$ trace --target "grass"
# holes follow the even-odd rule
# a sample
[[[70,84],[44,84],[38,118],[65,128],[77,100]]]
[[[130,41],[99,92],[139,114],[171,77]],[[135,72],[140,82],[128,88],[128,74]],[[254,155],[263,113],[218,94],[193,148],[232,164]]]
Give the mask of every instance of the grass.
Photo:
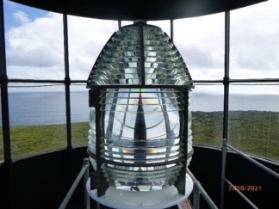
[[[58,124],[56,125],[51,125],[29,126],[14,126],[10,128],[11,150],[12,154],[12,158],[16,158],[41,152],[53,150],[66,147],[67,140],[66,131],[66,124]],[[71,129],[72,127],[72,141],[73,145],[87,144],[87,135],[89,127],[88,122],[84,122],[80,123],[73,123]],[[0,160],[3,159],[3,148],[2,137],[0,140]],[[2,129],[1,132],[1,137],[2,135]]]
[[[269,159],[279,162],[279,122],[278,113],[261,111],[231,111],[229,114],[229,144],[246,153],[251,155]],[[65,123],[60,125],[26,126],[14,126],[10,128],[12,158],[16,158],[41,152],[64,148],[66,145],[66,127]],[[198,111],[192,113],[192,120],[193,140],[195,144],[199,144],[216,147],[221,147],[223,131],[223,112],[202,112]],[[89,126],[87,122],[80,123],[72,123],[72,139],[73,145],[87,144],[87,138]],[[0,141],[0,162],[3,158],[3,143],[1,138]],[[2,137],[2,130],[0,130],[1,134]]]
[[[245,153],[250,155],[273,160],[279,162],[279,123],[278,112],[258,111],[230,111],[229,114],[228,141],[229,144]],[[223,135],[222,127],[223,121],[223,112],[193,112],[193,122],[192,126],[194,143],[199,144],[217,147],[221,147]]]

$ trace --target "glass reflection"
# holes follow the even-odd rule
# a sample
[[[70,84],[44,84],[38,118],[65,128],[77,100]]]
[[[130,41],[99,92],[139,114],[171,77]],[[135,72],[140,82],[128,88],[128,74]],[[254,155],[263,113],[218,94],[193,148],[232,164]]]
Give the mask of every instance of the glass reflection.
[[[256,86],[248,85],[237,86],[233,85],[231,87],[230,101],[229,124],[229,142],[231,145],[247,154],[279,162],[279,153],[278,148],[279,144],[278,140],[279,136],[279,111],[278,107],[279,101],[279,85],[260,85]]]
[[[9,84],[9,103],[10,125],[11,150],[12,154],[12,158],[17,158],[33,154],[57,149],[66,147],[66,130],[65,101],[64,86],[53,86],[43,87],[40,85],[27,86],[26,84],[19,84],[21,87],[14,88],[16,84]]]
[[[93,65],[103,47],[110,37],[113,32],[117,30],[118,26],[118,21],[103,20],[88,18],[74,16],[68,15],[68,25],[69,47],[69,54],[70,76],[71,80],[87,80],[88,75],[88,71]]]
[[[191,104],[192,115],[193,143],[195,144],[209,146],[217,147],[221,147],[222,140],[223,118],[223,96],[224,98],[223,89],[223,85],[208,85],[195,85],[195,89],[193,93]]]
[[[183,58],[189,67],[191,71],[191,75],[194,80],[214,80],[223,78],[224,58],[224,17],[225,17],[224,13],[217,13],[219,14],[208,15],[199,17],[191,18],[180,19],[174,20],[174,41]]]
[[[46,79],[61,80],[65,78],[64,69],[63,20],[63,15],[38,9],[7,1],[4,1],[5,18],[5,30],[7,73],[9,78],[32,79]]]
[[[77,145],[87,145],[88,143],[88,138],[87,133],[89,128],[88,121],[89,116],[88,115],[89,110],[88,103],[88,92],[84,90],[86,90],[85,84],[77,85],[73,84],[72,83],[70,88],[71,90],[70,96],[71,104],[71,129],[72,143],[74,146]]]
[[[246,7],[241,9],[231,11],[230,19],[231,23],[230,25],[231,29],[230,42],[230,77],[235,79],[260,78],[279,78],[278,46],[279,44],[278,35],[279,27],[278,23],[279,15],[278,11],[279,9],[279,2],[275,0],[271,0],[260,4],[256,4],[250,7]]]

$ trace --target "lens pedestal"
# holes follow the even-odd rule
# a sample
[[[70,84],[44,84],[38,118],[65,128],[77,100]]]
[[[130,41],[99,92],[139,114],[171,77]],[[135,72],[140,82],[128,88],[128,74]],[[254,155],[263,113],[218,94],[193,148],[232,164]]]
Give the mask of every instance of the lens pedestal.
[[[125,191],[117,189],[113,187],[109,187],[106,192],[104,196],[98,197],[97,194],[97,189],[93,190],[90,190],[90,179],[88,179],[86,187],[89,195],[96,201],[101,204],[110,207],[120,209],[132,209],[130,208],[137,209],[160,209],[170,207],[175,205],[181,202],[187,198],[191,193],[193,189],[193,182],[187,173],[186,175],[186,183],[185,188],[186,194],[184,195],[179,194],[175,186],[170,186],[160,190],[147,192],[137,192]]]

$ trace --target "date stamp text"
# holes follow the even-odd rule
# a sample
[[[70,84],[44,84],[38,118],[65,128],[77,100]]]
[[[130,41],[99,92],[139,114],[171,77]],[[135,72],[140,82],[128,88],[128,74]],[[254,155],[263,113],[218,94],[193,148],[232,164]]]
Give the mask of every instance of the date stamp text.
[[[229,187],[229,191],[245,191],[256,192],[261,191],[262,187],[261,189],[261,186],[257,185],[245,185],[247,186],[242,185],[239,185],[235,186],[227,186]]]

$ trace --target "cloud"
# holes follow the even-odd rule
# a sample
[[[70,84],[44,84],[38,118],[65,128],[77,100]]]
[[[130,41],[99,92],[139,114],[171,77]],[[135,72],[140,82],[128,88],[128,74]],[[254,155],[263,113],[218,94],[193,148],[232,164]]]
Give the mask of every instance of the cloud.
[[[192,77],[195,80],[217,79],[221,79],[223,76],[223,70],[219,70],[224,66],[224,13],[217,14],[194,18],[174,20],[174,42],[176,45],[188,67]]]
[[[186,55],[184,59],[188,66],[191,66],[191,68],[197,68],[201,69],[206,68],[219,68],[223,67],[223,61],[222,56],[220,57],[217,52],[217,54],[214,53],[214,51],[200,45],[188,44],[190,45],[184,46],[181,47],[181,53]]]
[[[29,20],[28,15],[21,11],[16,11],[18,12],[13,13],[14,18],[20,22],[20,23],[24,23],[29,22]]]
[[[8,73],[9,78],[14,78],[51,79],[64,79],[64,50],[63,27],[63,16],[60,14],[50,13],[46,16],[42,17],[38,17],[33,20],[28,19],[28,15],[20,11],[11,15],[19,19],[21,25],[10,28],[6,33],[6,42],[7,48],[6,53],[7,57]],[[71,79],[86,80],[95,61],[101,50],[109,38],[117,28],[117,21],[92,20],[92,19],[69,16],[68,19],[69,52],[70,58],[69,57],[71,75]]]
[[[231,77],[236,78],[269,78],[279,77],[278,66],[279,68],[279,52],[278,48],[279,42],[279,30],[278,23],[279,15],[278,11],[279,7],[279,2],[275,0],[270,0],[270,1],[259,4],[241,10],[231,11]]]
[[[275,0],[232,11],[230,17],[231,22],[230,31],[230,78],[270,78],[279,77],[279,52],[278,48],[279,42],[279,28],[278,23],[279,15],[278,11],[279,7],[279,2]],[[187,65],[194,80],[206,79],[221,79],[224,75],[224,70],[216,70],[224,67],[224,21],[225,13],[220,13],[201,17],[185,19],[175,20],[174,25],[175,33],[174,42],[181,53]],[[212,75],[212,72],[220,72]]]
[[[6,35],[8,74],[9,78],[60,79],[64,79],[64,51],[63,28],[63,15],[54,13],[47,13],[47,15],[34,18],[30,18],[32,14],[27,14],[21,11],[17,11],[10,15],[20,23],[6,31]],[[231,12],[231,55],[230,60],[231,74],[230,78],[244,78],[279,77],[279,54],[278,50],[279,40],[279,27],[277,21],[279,18],[279,2],[275,0],[253,6],[237,10]],[[202,17],[174,20],[174,43],[182,55],[186,63],[194,80],[213,79],[222,79],[224,75],[224,12],[219,14],[204,16]],[[86,80],[97,57],[110,36],[118,29],[118,25],[117,21],[110,21],[68,16],[70,77],[74,80]],[[152,21],[151,23],[163,28],[163,30],[169,34],[170,21],[162,21],[156,22]]]
[[[69,44],[70,66],[70,77],[73,79],[80,79],[87,80],[89,74],[99,54],[108,40],[114,32],[118,30],[118,21],[113,21],[101,20],[85,18],[71,16],[68,18],[69,26]]]
[[[10,15],[17,18],[20,22],[19,26],[11,27],[6,33],[6,43],[7,69],[9,78],[21,78],[44,79],[64,79],[64,74],[61,78],[61,73],[64,72],[63,37],[63,31],[61,15],[50,13],[46,16],[37,18],[33,20],[29,19],[27,14],[20,11]]]
[[[14,66],[18,66],[25,67],[23,66],[36,67],[46,67],[59,66],[63,66],[63,54],[60,53],[53,49],[48,46],[38,46],[37,48],[28,50],[25,54],[22,54],[22,51],[18,50],[19,51],[8,51],[7,54],[7,60],[8,58],[10,64]]]
[[[14,66],[9,68],[9,78],[34,79],[48,79],[59,80],[63,80],[65,76],[64,73],[64,67],[59,66],[43,67],[38,67],[20,66]]]

